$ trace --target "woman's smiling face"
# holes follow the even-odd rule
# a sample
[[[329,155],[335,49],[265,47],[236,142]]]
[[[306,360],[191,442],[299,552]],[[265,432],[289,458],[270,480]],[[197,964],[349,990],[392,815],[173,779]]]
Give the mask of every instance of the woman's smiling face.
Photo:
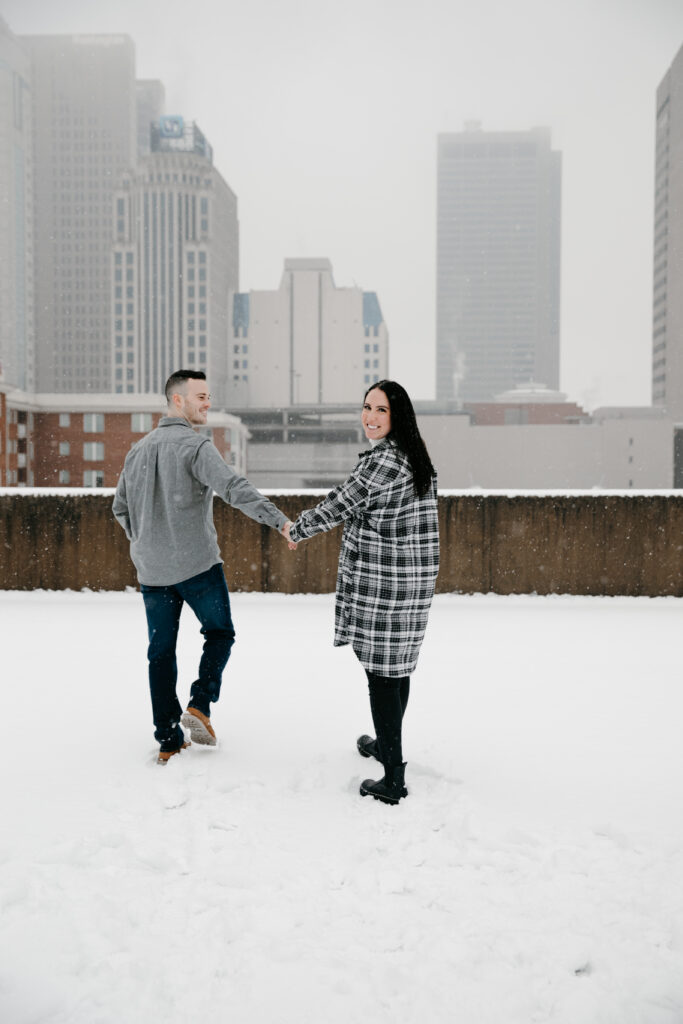
[[[391,432],[391,415],[389,402],[385,393],[378,388],[374,388],[366,395],[362,411],[362,423],[366,437],[371,440],[385,437]]]

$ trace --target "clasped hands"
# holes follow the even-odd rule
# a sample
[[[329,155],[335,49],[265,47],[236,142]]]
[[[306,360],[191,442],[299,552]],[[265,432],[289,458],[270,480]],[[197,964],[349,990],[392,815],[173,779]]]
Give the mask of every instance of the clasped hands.
[[[292,521],[287,521],[282,528],[281,532],[287,541],[290,550],[295,550],[297,547],[297,542],[291,541],[290,530],[292,525]]]

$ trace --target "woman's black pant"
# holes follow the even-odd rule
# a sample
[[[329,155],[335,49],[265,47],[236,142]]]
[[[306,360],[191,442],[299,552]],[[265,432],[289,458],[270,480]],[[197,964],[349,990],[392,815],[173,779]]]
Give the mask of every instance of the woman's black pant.
[[[410,676],[397,678],[385,677],[366,670],[368,679],[371,711],[376,734],[380,759],[385,766],[391,767],[403,764],[402,741],[402,721],[408,701],[410,688]]]

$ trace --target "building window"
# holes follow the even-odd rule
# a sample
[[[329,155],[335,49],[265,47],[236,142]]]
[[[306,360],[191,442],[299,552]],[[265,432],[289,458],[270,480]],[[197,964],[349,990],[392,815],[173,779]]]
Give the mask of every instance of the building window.
[[[83,428],[84,432],[95,433],[99,433],[104,432],[104,415],[96,413],[87,413],[83,415]]]
[[[83,487],[102,487],[104,483],[104,472],[101,470],[85,470],[83,476]]]
[[[59,456],[68,456],[70,453],[70,442],[59,442]]]
[[[58,476],[58,480],[60,484],[70,484],[70,474],[68,470],[60,470]]]
[[[102,461],[104,458],[104,442],[85,442],[83,446],[83,457],[85,461]],[[97,486],[93,484],[92,486]]]
[[[152,426],[152,414],[148,413],[133,413],[131,416],[131,431],[134,432],[145,433],[151,430]]]
[[[59,415],[59,427],[70,427],[70,413],[63,413]]]

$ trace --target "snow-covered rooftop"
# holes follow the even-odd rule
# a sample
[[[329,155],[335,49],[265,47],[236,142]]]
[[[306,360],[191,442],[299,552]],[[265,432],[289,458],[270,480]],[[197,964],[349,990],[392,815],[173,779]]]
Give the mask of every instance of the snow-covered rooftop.
[[[677,599],[437,597],[404,723],[409,798],[394,808],[358,797],[358,784],[379,768],[356,755],[355,738],[371,728],[364,674],[349,649],[332,648],[332,597],[233,594],[237,641],[213,720],[221,742],[217,749],[192,747],[161,769],[155,762],[146,677],[146,633],[141,598],[134,593],[1,593],[3,709],[0,864],[0,1019],[8,1024],[223,1021],[239,1024],[614,1024],[678,1024],[683,1004],[683,691],[680,664],[681,603]],[[182,614],[179,694],[185,702],[202,643],[192,614]]]

